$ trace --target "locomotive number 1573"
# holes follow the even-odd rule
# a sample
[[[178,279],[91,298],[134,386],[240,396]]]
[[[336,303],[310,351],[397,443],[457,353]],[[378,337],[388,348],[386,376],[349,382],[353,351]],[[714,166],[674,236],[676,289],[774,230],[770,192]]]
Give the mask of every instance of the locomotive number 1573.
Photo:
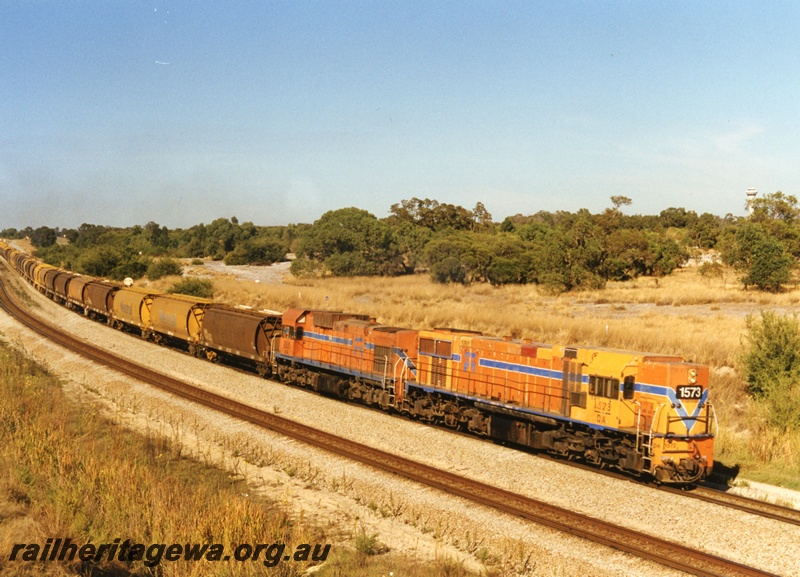
[[[678,399],[700,399],[702,396],[702,386],[698,385],[683,385],[676,387],[676,395]]]

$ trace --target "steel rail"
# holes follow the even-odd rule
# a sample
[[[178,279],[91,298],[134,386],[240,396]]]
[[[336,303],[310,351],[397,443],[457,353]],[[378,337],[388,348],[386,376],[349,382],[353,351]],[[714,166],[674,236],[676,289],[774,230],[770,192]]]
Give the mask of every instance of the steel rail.
[[[543,452],[532,452],[533,455],[596,474],[634,483],[641,486],[646,486],[658,491],[670,493],[684,497],[738,510],[745,513],[758,516],[788,524],[800,526],[800,510],[753,498],[728,492],[723,489],[714,488],[713,484],[704,484],[683,488],[649,482],[618,471],[603,469],[578,461],[563,459]]]
[[[752,498],[702,486],[698,486],[686,492],[673,487],[659,487],[664,491],[680,494],[692,498],[745,512],[781,522],[800,526],[800,510]]]

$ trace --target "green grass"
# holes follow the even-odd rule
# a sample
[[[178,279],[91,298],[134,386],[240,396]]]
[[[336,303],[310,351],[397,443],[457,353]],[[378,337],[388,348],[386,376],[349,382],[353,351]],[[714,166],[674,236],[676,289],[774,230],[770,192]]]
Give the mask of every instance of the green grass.
[[[716,446],[716,460],[729,466],[735,465],[739,467],[739,476],[751,480],[791,489],[800,490],[800,431],[779,431],[764,425],[763,421],[754,423],[752,433],[745,438],[736,438],[733,433],[721,427]]]

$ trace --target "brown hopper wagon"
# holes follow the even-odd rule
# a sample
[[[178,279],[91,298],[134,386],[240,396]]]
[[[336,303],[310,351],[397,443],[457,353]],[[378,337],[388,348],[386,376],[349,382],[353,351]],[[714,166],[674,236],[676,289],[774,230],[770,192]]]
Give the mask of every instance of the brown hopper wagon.
[[[79,278],[79,275],[65,271],[61,271],[53,280],[53,291],[58,302],[65,303],[68,299],[68,284],[75,278]]]
[[[86,284],[83,292],[84,304],[87,310],[88,316],[93,317],[101,316],[107,319],[111,319],[114,293],[123,287],[119,284],[95,280]]]
[[[253,366],[263,376],[271,373],[273,361],[272,349],[276,339],[280,336],[281,322],[281,313],[261,312],[215,304],[206,308],[202,324],[202,338],[205,351],[199,351],[213,361],[220,355],[228,362]]]
[[[87,276],[77,276],[68,283],[67,288],[67,300],[68,306],[74,310],[77,310],[85,312],[86,306],[84,294],[85,286],[89,283],[97,280],[95,278]]]
[[[53,293],[55,292],[55,280],[58,275],[66,272],[57,268],[52,268],[44,271],[43,278],[44,282],[43,285],[48,292]]]
[[[23,264],[23,269],[25,277],[29,280],[29,282],[33,283],[35,278],[33,272],[35,268],[39,263],[37,260],[30,257],[26,257]]]

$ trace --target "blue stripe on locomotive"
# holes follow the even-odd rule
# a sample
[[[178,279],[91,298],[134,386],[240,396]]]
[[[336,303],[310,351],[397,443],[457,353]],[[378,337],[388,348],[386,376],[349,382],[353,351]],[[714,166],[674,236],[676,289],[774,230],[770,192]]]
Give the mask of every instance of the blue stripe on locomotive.
[[[705,389],[693,413],[689,415],[684,406],[677,398],[675,390],[667,387],[636,382],[633,389],[639,392],[667,398],[677,411],[678,415],[684,420],[687,430],[690,433],[708,397],[709,389]],[[563,379],[563,372],[549,369],[545,369],[514,363],[491,360],[482,358],[478,362],[479,366],[505,371],[526,374],[558,380]],[[582,383],[589,383],[589,375],[582,375]],[[620,382],[620,392],[624,386]]]

